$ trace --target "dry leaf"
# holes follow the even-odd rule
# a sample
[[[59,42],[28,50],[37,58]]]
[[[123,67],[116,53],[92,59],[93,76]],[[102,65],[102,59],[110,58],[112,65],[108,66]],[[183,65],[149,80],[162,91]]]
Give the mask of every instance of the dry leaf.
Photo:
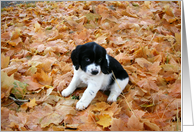
[[[102,125],[104,129],[106,127],[107,127],[111,125],[111,120],[112,120],[110,116],[106,114],[102,115],[100,115],[98,116],[99,120],[98,122],[97,120],[97,124]]]
[[[2,71],[1,72],[1,94],[5,94],[3,95],[7,98],[10,94],[11,89],[14,85],[13,86],[14,81],[15,81],[13,73],[10,77],[6,75],[8,74]]]
[[[5,56],[2,52],[1,55],[1,67],[2,69],[6,68],[9,64],[10,58],[9,56]]]
[[[58,125],[61,121],[62,123],[63,117],[62,116],[56,113],[53,113],[49,115],[42,119],[41,123],[41,127],[43,128],[48,126],[52,123],[56,125]]]
[[[32,108],[37,105],[36,102],[35,98],[32,99],[31,98],[29,103],[27,103],[27,106],[30,108]]]

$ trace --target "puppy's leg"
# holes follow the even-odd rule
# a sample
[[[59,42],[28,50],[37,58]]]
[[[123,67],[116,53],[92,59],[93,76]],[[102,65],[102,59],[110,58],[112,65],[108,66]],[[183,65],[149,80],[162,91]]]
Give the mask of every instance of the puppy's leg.
[[[117,97],[121,94],[122,91],[126,86],[129,80],[129,78],[128,78],[121,80],[119,79],[115,80],[114,84],[112,85],[110,90],[110,94],[107,100],[108,102],[112,102],[117,101]]]
[[[95,97],[97,93],[100,89],[100,86],[95,85],[91,84],[88,84],[88,86],[86,90],[84,91],[83,95],[79,101],[77,102],[76,107],[77,110],[82,110],[86,108]]]
[[[66,97],[67,96],[68,96],[74,92],[78,85],[79,86],[81,82],[81,81],[79,76],[75,74],[74,75],[71,82],[70,83],[68,87],[61,92],[62,96]]]

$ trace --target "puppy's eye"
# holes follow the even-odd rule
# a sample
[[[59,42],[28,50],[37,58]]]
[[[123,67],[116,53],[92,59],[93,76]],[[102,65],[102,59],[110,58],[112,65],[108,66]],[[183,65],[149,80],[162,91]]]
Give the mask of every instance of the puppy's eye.
[[[90,59],[89,58],[85,58],[86,63],[87,62],[90,62]]]
[[[102,58],[101,58],[98,60],[99,64],[102,60]]]

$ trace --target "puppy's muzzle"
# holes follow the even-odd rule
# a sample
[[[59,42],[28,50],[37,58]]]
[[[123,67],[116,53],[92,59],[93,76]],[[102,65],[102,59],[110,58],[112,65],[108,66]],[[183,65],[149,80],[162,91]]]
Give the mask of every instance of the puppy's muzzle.
[[[99,71],[98,70],[94,70],[90,73],[93,75],[99,74],[98,73]]]

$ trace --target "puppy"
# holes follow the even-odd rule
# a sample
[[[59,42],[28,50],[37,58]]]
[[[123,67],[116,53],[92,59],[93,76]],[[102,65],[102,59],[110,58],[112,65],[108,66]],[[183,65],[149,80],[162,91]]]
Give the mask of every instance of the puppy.
[[[87,85],[87,89],[84,91],[83,95],[79,101],[77,102],[76,107],[77,110],[82,110],[86,108],[94,98],[99,90],[105,90],[109,89],[110,90],[110,94],[107,100],[108,102],[112,102],[117,100],[117,98],[128,83],[129,79],[127,72],[126,72],[118,61],[112,57],[107,54],[105,49],[101,46],[94,42],[90,42],[83,45],[78,45],[75,50],[72,51],[71,58],[73,63],[74,71],[74,75],[68,87],[61,92],[62,96],[68,96],[74,92],[77,87],[86,87]]]

